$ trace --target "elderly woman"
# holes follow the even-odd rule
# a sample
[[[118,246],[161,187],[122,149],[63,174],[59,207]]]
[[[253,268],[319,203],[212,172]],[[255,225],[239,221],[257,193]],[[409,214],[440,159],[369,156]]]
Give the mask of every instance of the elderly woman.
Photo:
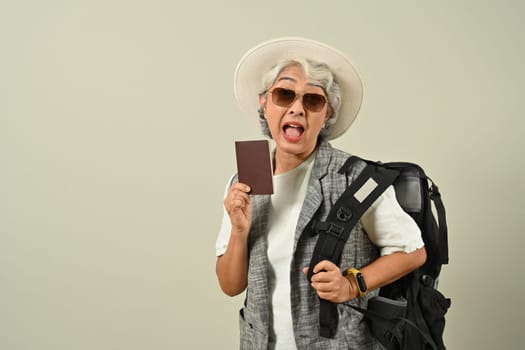
[[[274,140],[273,165],[274,195],[250,195],[250,186],[238,182],[236,175],[228,182],[224,202],[225,212],[216,247],[217,260],[216,271],[221,288],[227,295],[234,296],[247,290],[245,303],[240,313],[241,349],[380,349],[381,345],[370,333],[362,316],[346,305],[351,304],[366,307],[368,298],[377,294],[379,288],[409,273],[424,263],[426,255],[418,227],[397,203],[393,187],[388,188],[363,215],[344,247],[340,267],[326,260],[316,264],[311,282],[305,277],[318,236],[307,231],[311,221],[325,219],[334,203],[365,166],[358,161],[345,175],[337,172],[350,155],[332,147],[328,142],[346,131],[358,113],[362,98],[362,83],[357,71],[348,58],[337,50],[319,42],[301,38],[281,38],[257,45],[241,59],[235,74],[235,94],[243,112],[254,114],[258,111],[264,133]],[[319,299],[337,303],[339,321],[334,336],[329,338],[319,335]],[[344,275],[341,270],[357,268],[366,282],[366,291],[360,290],[353,275]]]

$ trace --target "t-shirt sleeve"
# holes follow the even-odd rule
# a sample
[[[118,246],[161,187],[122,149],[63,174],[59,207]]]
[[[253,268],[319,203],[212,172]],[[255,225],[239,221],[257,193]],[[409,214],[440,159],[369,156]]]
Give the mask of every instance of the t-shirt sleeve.
[[[226,210],[223,205],[223,216],[222,221],[216,242],[216,256],[220,256],[224,254],[227,248],[230,239],[231,231],[231,224],[229,216]],[[225,198],[230,188],[232,184],[233,179],[235,175],[231,176],[226,185],[224,193]]]
[[[361,222],[371,241],[380,248],[381,255],[387,255],[396,252],[405,252],[409,253],[424,246],[420,230],[416,223],[409,214],[403,210],[397,200],[393,186],[390,186],[372,205],[361,218]]]

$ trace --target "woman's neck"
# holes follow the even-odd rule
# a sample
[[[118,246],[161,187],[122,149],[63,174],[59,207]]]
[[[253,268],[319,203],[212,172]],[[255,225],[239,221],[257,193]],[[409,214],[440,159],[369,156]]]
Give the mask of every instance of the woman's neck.
[[[293,154],[285,152],[279,151],[279,149],[276,149],[274,159],[274,175],[285,173],[294,169],[300,165],[310,157],[315,150],[315,148],[308,153],[302,154]]]

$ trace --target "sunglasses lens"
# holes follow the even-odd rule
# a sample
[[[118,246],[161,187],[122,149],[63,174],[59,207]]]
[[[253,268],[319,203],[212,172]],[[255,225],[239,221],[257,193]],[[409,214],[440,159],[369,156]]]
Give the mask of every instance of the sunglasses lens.
[[[272,92],[272,94],[273,102],[277,105],[284,107],[288,106],[295,100],[296,96],[295,92],[292,90],[281,88],[275,88]]]
[[[315,112],[321,111],[326,102],[326,100],[324,96],[319,94],[310,93],[303,95],[303,103],[306,109]]]

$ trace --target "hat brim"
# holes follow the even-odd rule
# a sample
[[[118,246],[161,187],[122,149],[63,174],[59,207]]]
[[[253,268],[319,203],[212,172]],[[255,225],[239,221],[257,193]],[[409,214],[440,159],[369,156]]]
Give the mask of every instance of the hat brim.
[[[301,58],[327,64],[330,68],[341,88],[341,104],[337,120],[330,128],[328,139],[335,139],[344,133],[354,121],[361,107],[364,89],[363,82],[357,69],[346,55],[338,50],[323,43],[309,39],[297,37],[283,37],[264,42],[250,49],[241,59],[237,66],[234,76],[234,91],[236,99],[242,112],[250,117],[258,116],[259,102],[258,97],[262,76],[280,61],[286,59]]]

